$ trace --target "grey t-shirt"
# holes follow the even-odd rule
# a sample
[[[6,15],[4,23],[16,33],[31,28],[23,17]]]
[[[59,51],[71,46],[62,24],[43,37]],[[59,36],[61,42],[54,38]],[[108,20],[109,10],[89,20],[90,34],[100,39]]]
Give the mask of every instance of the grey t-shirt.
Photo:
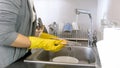
[[[15,61],[21,57],[26,53],[27,49],[23,48],[19,48],[11,47],[10,45],[17,37],[18,33],[20,33],[26,36],[34,35],[36,23],[34,21],[34,23],[30,20],[32,20],[32,14],[31,10],[32,10],[30,7],[29,0],[0,0],[0,68],[3,68],[8,65]]]

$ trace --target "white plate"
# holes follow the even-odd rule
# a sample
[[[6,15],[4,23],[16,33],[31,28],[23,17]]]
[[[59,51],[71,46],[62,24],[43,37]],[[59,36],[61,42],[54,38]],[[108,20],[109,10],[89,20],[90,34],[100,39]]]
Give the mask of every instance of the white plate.
[[[70,56],[59,56],[54,58],[53,57],[52,61],[55,62],[68,63],[78,63],[80,61],[78,59]]]

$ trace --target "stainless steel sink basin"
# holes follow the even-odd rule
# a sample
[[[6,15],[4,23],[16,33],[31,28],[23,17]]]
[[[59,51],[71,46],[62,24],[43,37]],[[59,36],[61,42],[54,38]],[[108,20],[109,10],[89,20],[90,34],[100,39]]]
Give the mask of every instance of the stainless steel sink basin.
[[[42,51],[38,57],[36,58],[41,61],[46,61],[51,62],[52,59],[59,56],[69,56],[77,58],[79,60],[79,64],[81,60],[83,63],[83,61],[89,64],[92,63],[96,62],[95,61],[95,56],[92,49],[90,48],[85,47],[73,46],[75,47],[71,46],[73,47],[66,47],[61,50],[61,51],[54,53],[46,51]]]
[[[100,64],[99,57],[97,52],[95,52],[94,48],[88,47],[74,46],[66,46],[66,47],[61,50],[61,51],[54,53],[47,51],[43,50],[39,50],[35,52],[35,53],[28,57],[23,61],[27,62],[38,63],[46,64],[61,65],[70,65],[74,66],[72,65],[79,66],[84,66],[95,67],[99,67],[100,68]],[[68,63],[54,62],[53,63],[52,59],[58,56],[70,56],[78,59],[80,61],[77,63]]]

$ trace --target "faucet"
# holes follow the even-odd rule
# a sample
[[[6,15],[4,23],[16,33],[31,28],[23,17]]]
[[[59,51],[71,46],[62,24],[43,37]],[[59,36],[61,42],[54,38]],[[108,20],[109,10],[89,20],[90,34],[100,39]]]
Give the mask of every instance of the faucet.
[[[76,9],[75,8],[76,12],[77,15],[82,14],[87,14],[89,16],[90,20],[90,29],[88,31],[88,46],[91,47],[92,47],[94,43],[95,46],[97,39],[98,38],[94,35],[93,37],[93,24],[91,12],[87,10],[81,9]]]

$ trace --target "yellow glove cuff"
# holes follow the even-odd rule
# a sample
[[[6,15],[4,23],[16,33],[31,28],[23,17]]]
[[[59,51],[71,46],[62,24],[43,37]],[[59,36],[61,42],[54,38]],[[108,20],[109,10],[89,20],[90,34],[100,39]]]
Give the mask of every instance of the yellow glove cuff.
[[[41,44],[37,41],[39,41],[39,38],[35,37],[29,37],[29,39],[31,43],[31,44],[29,48],[30,49],[31,49],[35,48],[33,49],[37,48],[41,48],[41,47],[37,45]]]

